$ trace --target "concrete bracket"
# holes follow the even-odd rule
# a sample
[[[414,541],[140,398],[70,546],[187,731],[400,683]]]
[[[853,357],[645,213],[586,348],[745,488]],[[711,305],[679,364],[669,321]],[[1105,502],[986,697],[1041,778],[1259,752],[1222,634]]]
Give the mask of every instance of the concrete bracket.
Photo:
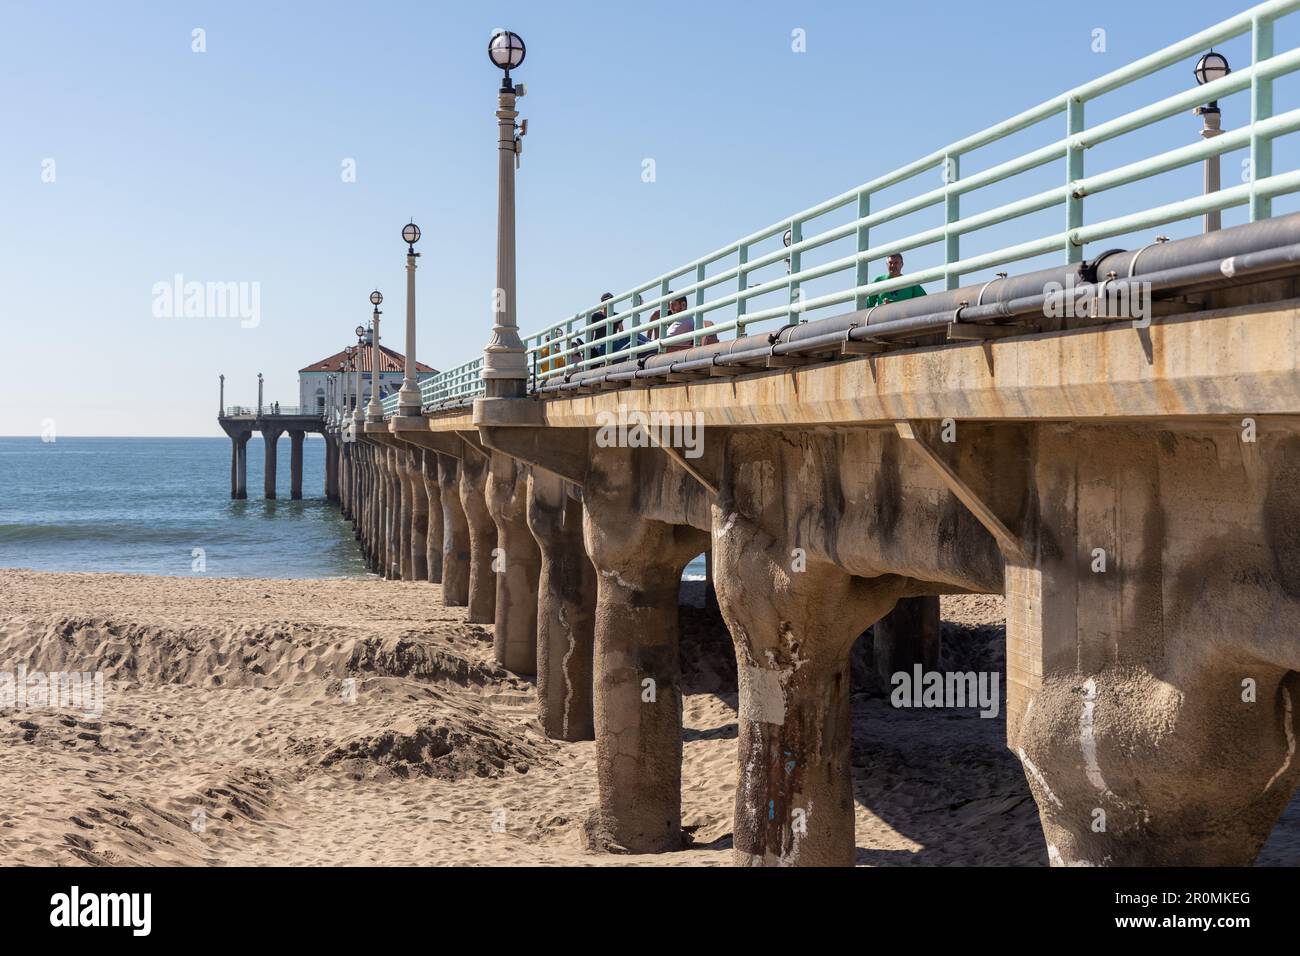
[[[463,441],[464,445],[471,449],[485,459],[489,459],[490,455],[489,450],[485,449],[477,431],[469,431],[459,430],[454,433]]]
[[[456,433],[450,431],[438,432],[429,430],[426,419],[422,429],[394,428],[393,434],[401,442],[440,453],[459,459],[464,456],[465,446]]]
[[[997,515],[991,507],[946,463],[933,447],[918,434],[911,421],[899,421],[894,424],[899,437],[931,467],[935,470],[949,489],[996,540],[1006,556],[1021,563],[1026,562],[1026,550],[1022,541]]]
[[[560,428],[480,427],[479,434],[481,445],[509,456],[521,462],[541,468],[579,486],[585,483],[589,465],[588,438],[587,430],[580,428]]]

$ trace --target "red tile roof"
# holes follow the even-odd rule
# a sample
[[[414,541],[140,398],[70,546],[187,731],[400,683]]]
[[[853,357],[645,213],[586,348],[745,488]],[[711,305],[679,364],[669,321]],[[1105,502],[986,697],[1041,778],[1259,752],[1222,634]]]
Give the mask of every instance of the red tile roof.
[[[303,368],[299,372],[336,372],[341,370],[346,357],[345,352],[341,351]],[[402,354],[381,345],[381,372],[403,372],[405,368],[405,358]],[[372,349],[367,345],[360,351],[360,368],[362,372],[372,372]],[[437,373],[435,368],[417,361],[416,366],[417,373]]]

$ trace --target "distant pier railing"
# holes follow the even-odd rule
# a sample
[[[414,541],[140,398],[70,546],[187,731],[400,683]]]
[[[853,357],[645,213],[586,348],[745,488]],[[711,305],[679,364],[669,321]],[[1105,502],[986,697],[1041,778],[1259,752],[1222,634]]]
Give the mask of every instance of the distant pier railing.
[[[796,324],[815,310],[847,305],[864,310],[871,296],[942,279],[946,289],[957,289],[963,276],[1055,252],[1067,263],[1080,262],[1087,243],[1246,205],[1252,222],[1272,216],[1272,198],[1300,190],[1300,171],[1273,173],[1273,138],[1300,130],[1300,109],[1273,111],[1273,81],[1300,69],[1300,47],[1274,53],[1274,21],[1300,8],[1300,0],[1270,0],[905,165],[575,313],[525,337],[530,373],[529,390],[587,369],[701,344],[704,337],[734,333],[736,337]],[[1243,90],[1250,90],[1250,125],[1085,176],[1084,153],[1090,148]],[[1125,215],[1087,223],[1084,199],[1244,148],[1249,149],[1250,180],[1219,191],[1137,209]],[[1178,92],[1091,127],[1084,125],[1085,104],[1167,67],[1186,63],[1215,45],[1250,32],[1252,62],[1218,79]],[[1061,225],[1033,238],[972,255],[961,254],[961,238],[1031,214],[1063,205]],[[962,173],[962,157],[1062,114],[1066,118],[1061,138],[976,172]],[[960,198],[1057,161],[1064,164],[1060,186],[1015,197],[978,213],[961,214]],[[484,392],[482,355],[423,381],[421,391],[425,409],[460,405]],[[873,283],[868,274],[868,262],[942,243],[943,262]],[[884,241],[872,240],[872,229],[937,206],[943,209],[943,222]],[[873,210],[878,195],[937,169],[941,184]],[[805,255],[838,244],[844,254],[816,264],[805,264]],[[830,291],[809,298],[802,286],[824,278],[839,284]],[[666,336],[667,327],[683,318],[693,320],[692,330]],[[853,219],[833,225],[827,217],[849,206]],[[685,296],[688,308],[670,315],[669,302]],[[397,412],[396,394],[382,402],[386,416]],[[725,308],[729,313],[703,328],[705,317]],[[750,310],[765,295],[774,303]]]
[[[254,419],[260,417],[318,417],[323,418],[325,410],[319,407],[279,405],[275,403],[264,403],[260,410],[255,406],[246,406],[232,405],[225,408],[223,417],[232,418],[245,418]]]

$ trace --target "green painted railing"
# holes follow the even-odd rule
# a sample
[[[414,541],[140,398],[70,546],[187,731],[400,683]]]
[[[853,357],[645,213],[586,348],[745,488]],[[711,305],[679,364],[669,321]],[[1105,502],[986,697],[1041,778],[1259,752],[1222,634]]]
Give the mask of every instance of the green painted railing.
[[[1274,113],[1273,80],[1300,69],[1300,48],[1274,53],[1274,20],[1300,9],[1300,0],[1269,0],[1156,52],[857,187],[784,219],[602,302],[595,303],[527,337],[531,388],[577,371],[700,343],[707,336],[742,335],[800,321],[810,311],[838,305],[865,308],[868,296],[941,279],[947,289],[958,288],[964,275],[1056,252],[1067,262],[1081,261],[1085,244],[1198,216],[1213,211],[1248,204],[1251,220],[1270,217],[1273,196],[1300,191],[1300,171],[1273,173],[1272,139],[1300,129],[1300,109]],[[1108,170],[1084,174],[1085,150],[1246,89],[1250,89],[1250,125]],[[1087,224],[1084,214],[1088,198],[1241,148],[1249,148],[1251,178],[1239,185]],[[1091,127],[1084,125],[1085,107],[1091,101],[1165,68],[1186,63],[1189,88]],[[1016,244],[962,257],[962,237],[1057,206],[1065,206],[1060,228]],[[961,197],[1052,163],[1063,163],[1061,185],[962,216]],[[1064,114],[1061,139],[984,169],[961,175],[963,156]],[[481,356],[431,378],[421,386],[426,408],[455,405],[482,393]],[[1193,85],[1191,63],[1211,46],[1250,32],[1253,62],[1203,86]],[[941,243],[944,262],[879,282],[869,282],[868,262]],[[894,240],[872,242],[873,228],[936,206],[943,209],[943,222]],[[872,211],[876,194],[937,169],[942,184]],[[807,267],[803,256],[831,243],[852,239],[854,252]],[[833,276],[844,277],[842,288],[812,298],[803,294],[803,284]],[[779,305],[749,311],[750,300],[784,291]],[[786,273],[750,284],[752,273],[788,262]],[[849,222],[826,226],[825,217],[849,206],[857,215]],[[699,329],[709,312],[734,306],[734,316]],[[668,326],[680,319],[692,319],[695,329],[667,336]],[[686,310],[667,315],[670,300],[686,297]],[[395,396],[385,403],[386,412],[396,411]],[[625,326],[616,330],[607,314]]]

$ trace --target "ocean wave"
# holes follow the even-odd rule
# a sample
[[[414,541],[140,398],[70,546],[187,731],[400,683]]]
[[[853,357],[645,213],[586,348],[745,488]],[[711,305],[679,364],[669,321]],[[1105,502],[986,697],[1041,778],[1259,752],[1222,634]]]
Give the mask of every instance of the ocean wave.
[[[143,522],[108,521],[104,522],[16,524],[0,524],[0,545],[72,542],[98,542],[172,544],[192,544],[213,538],[213,531],[194,527],[163,528]]]

